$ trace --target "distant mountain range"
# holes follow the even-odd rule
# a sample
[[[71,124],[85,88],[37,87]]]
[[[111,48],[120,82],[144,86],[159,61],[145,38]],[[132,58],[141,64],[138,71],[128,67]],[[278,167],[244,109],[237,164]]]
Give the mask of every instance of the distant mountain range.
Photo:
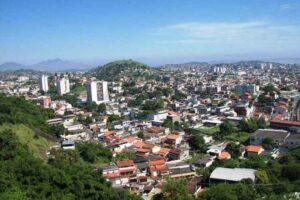
[[[41,71],[48,71],[52,72],[57,71],[66,71],[83,70],[87,70],[88,68],[87,66],[83,64],[70,61],[67,61],[57,58],[55,59],[51,59],[47,60],[31,65],[24,65],[19,63],[11,62],[7,62],[0,65],[0,71],[12,71],[22,69],[31,69]]]
[[[26,67],[23,65],[18,63],[12,62],[7,62],[0,65],[0,71],[8,71],[8,70],[12,71],[21,69],[25,69]]]
[[[47,60],[31,65],[24,65],[19,63],[13,62],[7,62],[0,65],[0,71],[13,71],[21,69],[31,69],[39,71],[56,72],[75,71],[79,70],[86,71],[92,68],[92,67],[86,64],[63,60],[58,58],[54,59],[51,59]],[[218,60],[206,62],[193,62],[173,64],[165,64],[160,66],[171,66],[173,65],[179,67],[177,66],[184,65],[192,65],[199,64],[197,65],[217,64],[224,63],[247,64],[251,64],[265,62],[269,62],[287,64],[300,64],[300,58],[279,58],[275,59],[265,59],[244,61],[224,60]],[[117,63],[111,62],[115,65]]]
[[[216,60],[205,62],[191,62],[183,63],[165,64],[161,66],[167,66],[171,67],[174,66],[174,67],[190,65],[199,65],[218,64],[251,64],[253,65],[263,63],[271,63],[290,64],[300,64],[300,58],[280,58],[276,59],[269,59],[251,60],[244,60],[240,61],[234,60]]]

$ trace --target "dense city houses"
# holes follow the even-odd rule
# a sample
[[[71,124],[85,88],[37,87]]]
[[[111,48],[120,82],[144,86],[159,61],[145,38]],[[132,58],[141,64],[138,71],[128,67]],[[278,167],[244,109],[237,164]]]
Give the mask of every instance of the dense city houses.
[[[53,157],[51,150],[75,151],[83,144],[96,144],[107,150],[113,156],[108,159],[101,159],[102,154],[92,161],[92,166],[116,188],[128,189],[132,194],[139,195],[145,199],[154,199],[162,192],[165,185],[172,181],[185,180],[185,186],[189,194],[196,197],[208,188],[223,183],[238,183],[247,180],[254,184],[263,183],[261,174],[266,172],[252,162],[263,160],[263,165],[268,162],[279,160],[291,150],[298,147],[300,142],[300,66],[296,65],[254,61],[223,64],[193,63],[163,66],[152,68],[131,60],[129,61],[117,61],[86,72],[53,73],[18,71],[1,76],[0,91],[7,96],[19,96],[41,107],[53,110],[54,116],[46,121],[50,127],[62,126],[64,130],[56,142],[48,150],[47,157]]]

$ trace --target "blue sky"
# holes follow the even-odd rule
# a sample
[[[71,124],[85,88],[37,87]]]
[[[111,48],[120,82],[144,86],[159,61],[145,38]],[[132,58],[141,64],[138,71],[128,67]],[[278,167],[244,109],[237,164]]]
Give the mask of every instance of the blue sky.
[[[202,61],[236,59],[291,58],[300,56],[300,1],[296,0],[205,0],[97,0],[61,0],[57,1],[51,0],[18,0],[0,0],[0,62],[14,61],[29,64],[47,59],[55,58],[93,64],[124,58],[132,58],[151,64],[171,63],[191,61]]]

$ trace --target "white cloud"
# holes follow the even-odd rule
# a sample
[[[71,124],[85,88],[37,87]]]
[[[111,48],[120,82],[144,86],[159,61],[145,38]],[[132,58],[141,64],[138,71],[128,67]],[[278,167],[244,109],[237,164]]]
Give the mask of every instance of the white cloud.
[[[293,10],[299,8],[300,8],[300,4],[298,3],[293,3],[289,4],[282,4],[280,5],[280,9],[285,10]]]
[[[276,45],[284,46],[297,44],[298,47],[300,43],[300,28],[296,26],[281,25],[273,24],[261,21],[252,21],[248,22],[215,22],[211,23],[195,22],[173,24],[157,29],[155,34],[159,34],[163,43],[180,44],[202,44],[207,45],[211,44],[222,45],[226,45],[250,47],[261,47],[265,46],[268,47]]]

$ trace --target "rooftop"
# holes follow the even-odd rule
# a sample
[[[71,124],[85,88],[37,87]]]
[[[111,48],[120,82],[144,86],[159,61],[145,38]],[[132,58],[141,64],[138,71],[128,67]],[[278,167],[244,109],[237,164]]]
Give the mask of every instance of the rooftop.
[[[231,181],[240,181],[244,179],[253,179],[251,180],[255,181],[255,174],[256,170],[252,169],[244,168],[236,168],[230,169],[232,168],[227,168],[217,167],[211,174],[210,179],[226,180]]]
[[[263,148],[260,146],[251,145],[246,147],[247,152],[252,152],[259,153]]]
[[[253,132],[252,136],[256,137],[260,137],[267,138],[267,137],[277,140],[275,139],[279,140],[284,138],[288,136],[289,134],[289,132],[285,130],[271,129],[258,129],[254,134]]]
[[[116,163],[118,167],[127,167],[134,166],[135,165],[133,161],[131,160],[123,160],[121,161],[120,161]]]

